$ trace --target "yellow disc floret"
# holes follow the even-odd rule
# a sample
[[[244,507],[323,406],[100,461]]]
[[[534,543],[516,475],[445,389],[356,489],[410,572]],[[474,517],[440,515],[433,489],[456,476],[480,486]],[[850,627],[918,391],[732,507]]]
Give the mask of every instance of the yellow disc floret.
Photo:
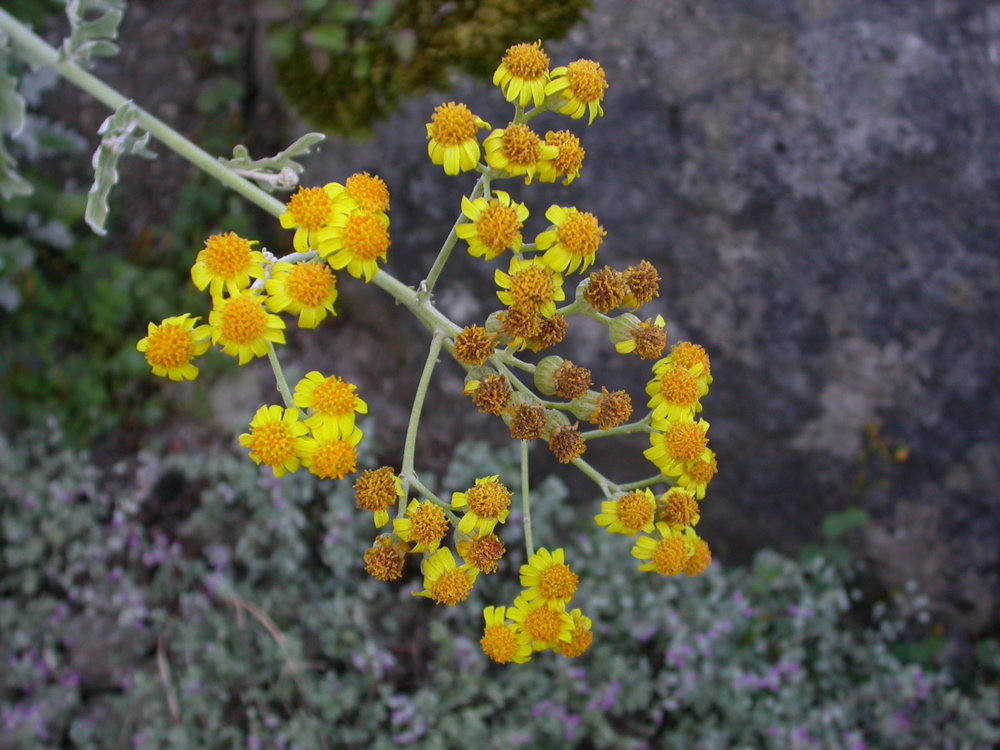
[[[536,236],[536,249],[544,251],[542,262],[554,271],[562,273],[567,272],[584,271],[594,262],[596,254],[606,234],[594,215],[570,207],[566,208],[553,205],[548,210],[545,215],[554,227]]]
[[[525,43],[512,46],[508,49],[493,77],[493,83],[500,87],[506,99],[523,107],[530,103],[537,107],[541,105],[545,98],[549,72],[549,58],[542,49],[540,41],[533,44]]]
[[[250,449],[249,457],[257,464],[263,464],[272,468],[275,477],[280,477],[287,472],[295,472],[300,464],[300,455],[304,445],[304,436],[308,430],[299,420],[299,413],[297,409],[284,409],[279,406],[263,406],[256,413],[250,424],[250,432],[239,435],[239,442],[242,447]]]
[[[252,278],[264,278],[263,257],[261,252],[252,250],[252,245],[257,243],[242,238],[232,232],[210,236],[199,253],[191,271],[192,280],[199,290],[203,290],[208,286],[211,296],[220,296],[224,289],[231,295],[236,295],[239,291],[248,287]]]
[[[632,536],[641,531],[648,533],[653,531],[655,522],[656,500],[649,488],[642,490],[632,491],[614,500],[602,502],[601,509],[602,513],[595,517],[595,522],[610,533]]]
[[[583,654],[591,644],[593,637],[591,630],[592,622],[590,618],[583,616],[581,609],[574,609],[569,614],[573,623],[573,629],[570,642],[558,641],[556,649],[565,657],[574,658]]]
[[[549,608],[562,610],[575,594],[579,579],[565,563],[564,552],[561,548],[550,553],[546,548],[542,548],[529,558],[527,563],[520,568],[520,583],[526,590],[522,593],[526,602],[537,600]]]
[[[589,113],[588,125],[592,123],[596,116],[604,114],[601,104],[607,84],[604,72],[600,64],[590,60],[582,59],[571,63],[567,66],[554,69],[551,74],[551,80],[547,85],[545,91],[547,96],[560,93],[565,101],[557,110],[575,119],[581,118],[585,112]]]
[[[674,531],[666,523],[656,523],[656,530],[661,534],[659,540],[643,536],[638,538],[631,552],[632,556],[643,561],[638,570],[656,572],[662,575],[673,576],[681,573],[694,551],[694,544],[690,535]]]
[[[490,659],[498,663],[524,663],[530,660],[532,650],[529,635],[520,627],[506,623],[505,613],[507,608],[488,606],[484,608],[485,629],[480,644],[483,651]]]
[[[299,315],[298,324],[300,328],[314,328],[329,314],[336,315],[333,305],[337,298],[336,278],[326,264],[311,261],[293,264],[282,262],[275,264],[272,269],[270,278],[265,282],[265,289],[269,295],[266,301],[267,307],[273,312],[285,311]]]
[[[255,357],[267,355],[270,343],[285,344],[284,332],[285,324],[277,315],[269,314],[265,311],[262,298],[254,291],[247,289],[230,298],[214,297],[213,302],[214,307],[209,316],[209,322],[212,328],[213,343],[220,344],[224,353],[237,357],[241,365],[245,364]]]
[[[347,178],[344,186],[345,190],[361,211],[372,213],[382,213],[388,211],[390,206],[390,198],[388,189],[384,181],[379,176],[373,176],[366,172],[354,174]]]
[[[449,528],[448,521],[442,509],[428,501],[421,503],[414,499],[410,501],[404,518],[393,519],[393,529],[397,536],[404,541],[413,543],[412,552],[436,551]]]
[[[504,523],[508,516],[512,494],[498,479],[498,475],[476,479],[475,484],[464,493],[457,492],[453,493],[451,504],[454,509],[464,508],[468,509],[458,526],[459,533],[470,534],[475,530],[484,535],[492,533],[497,523]]]
[[[389,522],[388,509],[394,505],[400,497],[404,496],[400,477],[396,476],[395,471],[392,467],[384,466],[374,470],[365,470],[354,483],[354,489],[357,508],[373,513],[375,526],[380,528]]]
[[[361,430],[354,428],[351,432],[343,434],[320,430],[314,430],[314,438],[304,438],[302,452],[302,462],[310,472],[322,479],[333,479],[340,480],[356,470],[357,460],[356,448],[362,437]]]
[[[351,433],[354,428],[356,414],[366,414],[368,410],[367,404],[356,395],[356,386],[347,382],[335,375],[325,376],[317,371],[312,371],[296,384],[293,395],[293,404],[299,408],[312,410],[313,414],[305,420],[305,424],[312,430],[322,429],[332,431],[334,437]]]
[[[430,123],[426,125],[428,144],[428,154],[434,164],[443,166],[446,174],[453,176],[463,172],[473,170],[477,166],[480,155],[480,147],[476,136],[479,128],[489,128],[488,124],[471,112],[465,104],[450,102],[442,104],[435,108]]]
[[[458,237],[468,242],[470,255],[488,260],[492,260],[510,248],[519,253],[522,243],[522,237],[520,233],[524,221],[528,216],[528,211],[524,204],[512,202],[508,193],[499,190],[494,192],[495,197],[489,199],[477,198],[472,202],[463,197],[462,202],[462,211],[464,216],[469,219],[470,223],[459,224],[455,230]]]
[[[504,171],[511,177],[525,175],[526,183],[530,183],[537,171],[546,171],[552,167],[544,162],[550,162],[558,156],[558,148],[547,144],[525,124],[512,124],[506,128],[493,130],[483,143],[487,164],[492,168]]]
[[[194,328],[199,318],[192,318],[186,313],[182,315],[165,319],[158,325],[149,322],[147,336],[137,342],[136,349],[143,353],[155,376],[168,377],[172,381],[192,380],[197,376],[199,369],[190,363],[194,357],[205,353],[210,346],[211,328],[208,324]]]
[[[509,307],[517,307],[523,310],[530,310],[546,318],[552,317],[555,312],[555,302],[565,300],[561,274],[552,271],[536,259],[526,260],[515,257],[510,262],[508,273],[505,273],[497,269],[494,274],[495,283],[502,289],[496,294],[500,301]]]

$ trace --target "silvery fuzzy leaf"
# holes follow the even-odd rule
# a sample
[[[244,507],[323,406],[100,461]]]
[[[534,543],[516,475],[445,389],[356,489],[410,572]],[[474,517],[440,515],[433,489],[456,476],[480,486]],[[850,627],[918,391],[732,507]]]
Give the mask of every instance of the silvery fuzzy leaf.
[[[276,189],[290,190],[298,184],[298,177],[305,168],[294,159],[309,154],[313,146],[325,140],[325,135],[318,133],[308,133],[298,139],[288,147],[273,157],[252,160],[247,148],[242,145],[234,146],[232,159],[219,158],[219,161],[245,177],[255,180],[260,187],[270,192]]]
[[[21,131],[25,120],[25,100],[17,91],[18,79],[6,71],[7,36],[0,31],[0,196],[7,200],[19,195],[29,195],[32,191],[31,185],[16,172],[17,161],[2,143],[2,135],[5,131],[15,135]]]
[[[100,235],[106,234],[104,227],[109,209],[108,197],[112,188],[119,181],[118,160],[123,155],[135,155],[151,159],[157,155],[148,149],[150,134],[140,130],[138,123],[138,114],[133,103],[129,101],[124,104],[99,127],[98,134],[103,136],[101,143],[94,155],[92,162],[95,172],[95,180],[88,194],[88,201],[85,214],[85,219],[94,232]]]
[[[117,38],[119,26],[123,17],[125,5],[124,0],[66,0],[66,11],[71,29],[70,36],[65,39],[60,50],[61,60],[86,65],[92,57],[106,57],[116,55],[119,47],[110,40]],[[86,20],[87,15],[100,14],[92,20]]]

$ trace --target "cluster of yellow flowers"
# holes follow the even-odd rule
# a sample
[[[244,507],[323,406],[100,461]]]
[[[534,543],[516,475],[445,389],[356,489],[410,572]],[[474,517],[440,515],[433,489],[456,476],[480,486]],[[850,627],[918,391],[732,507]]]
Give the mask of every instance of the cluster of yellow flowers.
[[[530,210],[491,183],[512,177],[569,184],[580,175],[585,153],[577,136],[566,130],[537,135],[527,123],[547,110],[592,123],[601,114],[606,82],[601,65],[585,59],[552,70],[540,43],[511,46],[493,78],[516,112],[510,123],[478,141],[478,130],[491,128],[463,104],[451,102],[437,106],[427,127],[428,156],[450,176],[476,170],[480,176],[426,279],[415,289],[402,285],[377,265],[389,248],[388,192],[382,180],[364,173],[321,188],[299,188],[279,218],[283,228],[295,230],[292,254],[282,259],[253,250],[253,244],[232,234],[210,237],[191,271],[196,286],[210,289],[214,306],[207,326],[186,315],[165,320],[137,344],[156,374],[180,381],[198,374],[190,361],[214,343],[243,363],[268,354],[286,405],[261,407],[240,439],[254,461],[271,467],[277,477],[302,465],[320,477],[340,479],[356,470],[356,447],[361,437],[354,415],[368,411],[352,384],[312,371],[289,393],[272,344],[285,342],[280,311],[298,315],[300,328],[316,327],[332,310],[338,292],[332,268],[375,283],[402,303],[433,332],[431,349],[414,403],[400,473],[388,466],[361,472],[353,487],[358,508],[372,513],[376,529],[387,527],[363,556],[367,572],[383,582],[401,579],[408,553],[422,556],[423,588],[416,594],[452,607],[467,598],[479,575],[496,573],[506,549],[495,531],[508,519],[513,493],[495,476],[482,477],[447,502],[421,483],[414,468],[416,434],[428,380],[443,346],[467,371],[464,392],[481,412],[501,417],[514,440],[522,441],[522,498],[526,560],[520,569],[521,592],[509,606],[486,606],[482,650],[496,662],[526,663],[534,652],[552,650],[565,656],[581,655],[591,643],[591,621],[578,609],[567,610],[579,584],[561,549],[533,548],[527,480],[527,443],[542,439],[561,463],[573,464],[596,482],[606,497],[594,521],[610,533],[636,537],[632,551],[642,570],[668,575],[698,575],[712,562],[708,546],[693,530],[700,518],[699,504],[716,470],[715,456],[707,446],[707,422],[695,419],[712,380],[706,350],[688,342],[676,343],[665,357],[665,322],[660,315],[642,320],[633,313],[659,296],[659,273],[645,260],[618,272],[607,266],[590,272],[567,301],[565,276],[590,270],[607,234],[595,216],[571,206],[552,205],[543,214],[549,225],[527,243],[521,233]],[[632,422],[632,398],[623,390],[594,389],[590,371],[554,354],[532,363],[523,359],[523,351],[538,352],[562,343],[573,314],[605,323],[616,352],[653,361],[647,416]],[[433,307],[433,288],[454,247],[461,241],[471,257],[493,262],[510,249],[510,261],[493,271],[500,307],[480,325],[458,326]],[[627,433],[648,433],[652,445],[644,454],[659,470],[655,476],[628,483],[614,483],[582,459],[589,440]],[[657,497],[649,487],[665,483],[673,486]],[[454,551],[441,543],[453,529]],[[581,433],[580,420],[596,427]]]

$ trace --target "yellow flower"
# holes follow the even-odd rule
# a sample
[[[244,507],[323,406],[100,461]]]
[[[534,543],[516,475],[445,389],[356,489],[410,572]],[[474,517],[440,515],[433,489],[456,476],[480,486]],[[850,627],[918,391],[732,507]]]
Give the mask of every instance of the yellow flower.
[[[541,106],[546,96],[546,85],[549,80],[549,58],[541,48],[541,41],[532,44],[528,43],[514,45],[509,48],[493,76],[493,84],[499,86],[508,102],[516,102],[522,108],[532,101],[535,107]]]
[[[354,483],[353,487],[355,494],[357,508],[373,512],[375,528],[381,528],[389,522],[388,508],[394,505],[400,497],[404,497],[401,478],[395,475],[395,471],[392,467],[384,466],[376,470],[365,470]]]
[[[205,325],[193,328],[199,317],[192,318],[186,313],[179,316],[166,318],[158,325],[149,322],[146,337],[137,342],[136,349],[143,353],[154,374],[174,381],[193,380],[198,374],[199,369],[190,363],[194,357],[205,353],[210,346],[211,326]]]
[[[638,538],[631,552],[632,556],[643,561],[637,570],[657,573],[668,576],[674,576],[683,572],[688,561],[694,553],[694,541],[690,534],[672,530],[666,523],[656,523],[656,529],[660,535],[660,539],[642,536]]]
[[[484,633],[480,643],[483,652],[493,661],[501,664],[510,662],[522,664],[530,660],[532,652],[531,637],[520,627],[506,623],[506,607],[486,606],[483,612],[485,623]]]
[[[665,476],[677,476],[683,473],[689,464],[700,459],[705,461],[708,439],[706,435],[709,425],[703,418],[696,422],[692,420],[668,424],[663,432],[650,432],[651,448],[644,450],[644,456],[657,466]]]
[[[441,548],[424,560],[421,565],[421,570],[424,575],[424,589],[414,595],[430,598],[437,604],[452,606],[466,600],[479,573],[478,569],[467,564],[457,567],[451,549]]]
[[[560,273],[584,271],[594,263],[596,253],[606,234],[594,215],[580,211],[572,207],[563,207],[552,205],[544,216],[553,224],[552,228],[536,236],[536,249],[543,251],[542,262],[552,270]]]
[[[652,492],[647,488],[640,491],[633,491],[623,495],[615,500],[602,502],[600,515],[595,516],[595,522],[610,533],[632,536],[640,532],[652,533],[655,525],[656,500]]]
[[[263,253],[250,249],[257,241],[248,241],[231,232],[222,235],[212,235],[206,240],[204,249],[199,252],[191,271],[192,280],[200,291],[209,286],[211,296],[221,296],[224,288],[233,297],[241,290],[250,286],[251,278],[264,278]]]
[[[336,278],[332,273],[328,265],[310,261],[293,264],[285,262],[278,263],[273,266],[270,277],[265,283],[265,289],[268,295],[266,302],[268,308],[275,313],[285,311],[299,316],[298,321],[299,328],[315,328],[329,314],[336,315],[333,305],[337,298]]]
[[[561,548],[550,553],[546,548],[540,548],[520,569],[520,583],[526,590],[521,594],[526,602],[537,601],[552,609],[564,610],[566,605],[572,598],[576,591],[579,579],[565,563],[564,552]]]
[[[301,452],[303,465],[313,474],[322,479],[333,479],[340,480],[356,470],[357,458],[356,447],[363,437],[363,433],[356,427],[349,432],[342,434],[326,429],[313,429],[313,438],[304,438]]]
[[[547,318],[552,317],[556,309],[555,302],[565,300],[561,274],[553,271],[536,258],[528,260],[513,256],[510,262],[507,274],[496,268],[494,275],[495,282],[503,291],[497,292],[497,296],[504,305],[530,311]]]
[[[692,534],[691,539],[693,547],[693,553],[688,559],[684,566],[683,571],[688,577],[693,577],[702,573],[708,568],[712,561],[712,555],[708,544],[702,539],[696,535]]]
[[[522,238],[520,231],[529,213],[525,205],[521,203],[512,203],[508,193],[497,190],[493,199],[478,198],[472,201],[462,197],[462,214],[471,221],[456,226],[456,235],[470,244],[468,251],[471,256],[492,260],[509,248],[519,253],[522,245]]]
[[[671,364],[668,358],[654,365],[653,369],[657,376],[647,384],[646,393],[651,397],[647,405],[652,411],[652,425],[654,429],[663,430],[671,423],[686,421],[691,421],[696,413],[703,409],[699,399],[708,392],[708,382],[704,377],[703,364],[697,363],[689,368]]]
[[[301,453],[304,447],[305,436],[308,431],[304,424],[299,421],[299,413],[297,409],[285,409],[279,406],[261,406],[249,424],[250,432],[239,435],[239,443],[242,447],[250,449],[249,457],[257,464],[263,464],[271,467],[275,477],[281,477],[287,472],[295,472],[299,467]]]
[[[269,314],[264,310],[263,300],[256,291],[247,289],[229,298],[213,297],[213,308],[209,316],[213,343],[220,344],[224,353],[237,357],[241,366],[255,357],[266,356],[270,343],[285,344],[284,332],[285,324],[277,315]]]
[[[530,602],[520,595],[515,601],[513,607],[508,607],[505,615],[529,636],[532,650],[537,652],[552,648],[557,648],[560,642],[572,643],[575,625],[572,617],[562,609],[553,609],[544,605],[539,599]]]
[[[498,523],[504,523],[509,515],[510,498],[512,494],[498,479],[498,475],[475,479],[475,484],[464,493],[458,492],[453,493],[451,504],[453,509],[468,508],[457,528],[460,533],[471,534],[474,530],[483,535],[491,534]]]
[[[311,409],[313,413],[305,420],[305,424],[314,431],[321,429],[331,433],[332,437],[339,437],[350,434],[354,429],[356,413],[368,414],[367,404],[356,395],[356,386],[334,375],[327,377],[316,371],[311,371],[295,385],[293,396],[294,406],[304,409]]]
[[[585,112],[589,112],[588,125],[592,123],[596,116],[604,114],[601,104],[607,84],[603,70],[598,62],[582,59],[571,63],[564,67],[558,67],[551,72],[551,79],[545,89],[546,96],[561,94],[564,101],[556,110],[575,119],[581,118]]]
[[[555,132],[549,131],[546,135],[545,144],[558,147],[558,154],[553,161],[544,163],[545,171],[539,170],[539,182],[546,183],[553,183],[559,176],[564,176],[563,185],[568,185],[579,177],[586,151],[581,147],[579,138],[569,131],[564,130]]]
[[[693,491],[678,487],[674,487],[659,497],[657,505],[658,513],[658,520],[667,524],[672,529],[676,531],[697,525],[700,519],[700,510]],[[648,532],[653,529],[642,529]]]
[[[570,642],[558,641],[556,648],[564,657],[573,658],[582,655],[590,645],[593,639],[591,619],[582,615],[582,611],[577,608],[568,613],[574,626]]]
[[[716,458],[714,452],[707,447],[699,458],[683,465],[676,479],[679,486],[694,492],[696,497],[699,501],[704,498],[707,486],[718,471]]]
[[[428,501],[422,503],[412,499],[407,507],[405,517],[393,519],[393,531],[402,541],[414,543],[412,552],[422,552],[426,551],[432,553],[437,550],[449,527],[447,519],[442,509]]]
[[[657,315],[655,320],[649,319],[641,322],[634,316],[628,313],[614,320],[609,329],[616,351],[621,354],[634,353],[642,359],[653,359],[660,356],[666,343],[665,322],[662,315]],[[614,324],[627,318],[634,321],[619,328]]]
[[[558,157],[559,151],[557,146],[545,144],[527,125],[510,123],[507,128],[494,130],[486,138],[483,145],[486,155],[486,163],[494,169],[501,170],[511,177],[525,175],[525,182],[529,185],[537,172],[546,172],[551,169],[551,162]]]
[[[384,181],[379,176],[373,176],[366,172],[352,174],[343,185],[334,182],[327,186],[329,192],[343,207],[346,212],[353,212],[357,211],[369,213],[384,214],[390,209],[390,199],[388,189]]]
[[[277,218],[284,229],[296,228],[293,243],[294,249],[301,253],[311,249],[321,251],[318,231],[330,225],[335,216],[347,212],[343,199],[343,188],[339,184],[331,183],[321,187],[300,187],[291,197],[286,206],[286,211]]]
[[[336,214],[329,225],[317,232],[318,244],[317,252],[336,270],[346,268],[351,275],[359,279],[364,275],[365,281],[369,282],[378,269],[377,258],[386,263],[389,244],[388,217],[384,214],[375,214],[359,212],[348,214]]]
[[[488,123],[476,116],[463,103],[448,102],[436,107],[430,123],[426,125],[428,144],[428,154],[434,164],[443,166],[446,174],[450,176],[475,169],[480,158],[480,148],[477,138],[477,129],[490,127]]]

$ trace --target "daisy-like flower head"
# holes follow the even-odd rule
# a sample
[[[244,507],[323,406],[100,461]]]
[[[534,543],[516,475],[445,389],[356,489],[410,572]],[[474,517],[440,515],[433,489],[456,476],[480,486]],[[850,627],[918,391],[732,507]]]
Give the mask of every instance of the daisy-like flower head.
[[[509,247],[518,253],[522,245],[522,237],[520,231],[529,213],[524,203],[512,202],[508,193],[497,190],[489,200],[481,197],[471,201],[462,197],[462,213],[471,222],[460,224],[456,227],[456,235],[468,243],[468,251],[471,256],[493,261]]]
[[[356,395],[356,386],[347,382],[335,375],[325,376],[317,371],[311,371],[295,385],[293,396],[293,404],[300,409],[312,409],[312,414],[305,420],[305,424],[312,430],[322,429],[332,431],[334,437],[348,434],[353,431],[355,423],[355,414],[368,414],[367,404]]]
[[[570,410],[580,419],[586,419],[589,423],[598,425],[598,429],[605,430],[619,426],[628,420],[632,413],[631,399],[628,393],[623,390],[609,392],[603,385],[600,393],[589,391],[581,397],[574,399],[570,406]]]
[[[263,253],[251,249],[257,241],[248,241],[231,232],[220,235],[212,235],[206,240],[204,249],[199,252],[191,271],[192,280],[199,290],[204,290],[207,286],[212,296],[221,296],[224,288],[231,296],[250,286],[251,278],[264,278]]]
[[[346,268],[349,273],[356,278],[364,277],[366,282],[370,281],[378,269],[377,259],[386,262],[388,249],[390,242],[388,230],[389,221],[387,215],[361,212],[347,214],[336,214],[330,224],[317,232],[317,250],[320,256],[326,258],[333,269],[338,270]]]
[[[373,513],[375,526],[380,529],[389,522],[388,508],[396,504],[399,498],[404,497],[401,478],[396,475],[392,467],[384,466],[374,470],[365,470],[355,482],[353,488],[355,492],[356,504],[359,509],[366,510]]]
[[[505,412],[512,395],[512,389],[505,376],[499,375],[490,375],[481,380],[473,380],[468,382],[463,391],[463,395],[469,395],[480,413],[488,413],[498,416]]]
[[[582,615],[582,611],[577,608],[568,613],[575,625],[569,642],[559,641],[556,648],[564,657],[573,658],[582,655],[590,645],[593,639],[591,619]]]
[[[477,138],[477,131],[481,128],[490,128],[489,124],[473,114],[464,103],[447,102],[436,107],[431,118],[431,123],[426,125],[428,144],[428,154],[434,164],[443,166],[446,174],[450,176],[475,169],[480,158],[480,148]]]
[[[680,472],[677,476],[677,482],[679,486],[694,492],[696,498],[700,500],[704,498],[707,486],[718,471],[716,457],[712,450],[706,448],[699,458],[682,466]]]
[[[493,76],[493,84],[500,88],[507,101],[515,102],[522,108],[532,101],[535,107],[541,106],[546,96],[546,85],[549,80],[549,58],[541,48],[541,41],[534,43],[526,43],[510,46]]]
[[[541,318],[532,305],[513,305],[509,309],[501,311],[497,314],[498,330],[501,335],[499,343],[508,344],[519,351],[525,348],[541,334]]]
[[[572,643],[575,625],[572,617],[562,609],[554,609],[547,606],[539,599],[529,601],[522,595],[515,599],[514,606],[506,609],[506,617],[517,625],[529,636],[532,650],[536,652],[558,647],[559,642]]]
[[[609,336],[617,352],[621,354],[634,353],[643,359],[654,359],[660,356],[666,344],[665,321],[661,315],[657,315],[655,321],[648,318],[644,321],[640,321],[636,316],[630,313],[625,313],[613,319],[609,326]]]
[[[357,454],[356,447],[363,437],[362,431],[355,427],[351,432],[341,434],[337,431],[328,429],[313,429],[313,438],[304,438],[301,451],[303,464],[311,473],[320,478],[342,480],[346,475],[356,471],[357,463]]]
[[[632,536],[640,532],[650,533],[654,530],[656,511],[656,501],[652,492],[647,488],[626,493],[614,500],[601,502],[601,514],[595,516],[595,522],[610,533]]]
[[[650,432],[651,448],[644,450],[644,456],[656,465],[665,476],[680,476],[692,462],[706,459],[705,453],[708,441],[707,432],[709,425],[703,418],[696,421],[683,421],[668,424],[663,432]]]
[[[667,576],[674,576],[683,572],[688,561],[694,553],[694,544],[692,535],[672,530],[666,523],[656,523],[656,529],[659,533],[660,539],[643,536],[638,538],[631,552],[632,556],[639,560],[643,561],[637,570],[657,573]]]
[[[401,579],[405,563],[406,546],[398,543],[394,544],[389,535],[383,535],[376,538],[371,548],[366,551],[363,556],[366,572],[378,580],[388,582]]]
[[[487,332],[484,328],[476,325],[464,327],[455,337],[453,351],[455,357],[460,363],[478,366],[482,365],[486,359],[494,354],[497,334]]]
[[[518,400],[516,395],[515,401],[503,416],[509,427],[511,438],[525,441],[541,438],[544,433],[546,425],[546,416],[543,405]]]
[[[424,575],[424,589],[414,595],[430,598],[437,604],[452,606],[466,600],[479,573],[478,569],[466,564],[457,567],[451,550],[447,548],[440,548],[421,563],[421,569]]]
[[[686,527],[693,527],[700,521],[700,510],[693,491],[678,487],[674,487],[659,497],[657,504],[658,520],[664,522],[674,530],[679,531]],[[648,532],[652,529],[643,529]]]
[[[250,449],[249,457],[256,463],[271,467],[275,477],[281,477],[287,472],[295,472],[299,467],[308,429],[299,420],[299,413],[297,409],[285,409],[280,406],[262,406],[256,413],[249,425],[250,432],[239,435],[239,443],[242,447]]]
[[[422,502],[412,499],[407,507],[405,517],[393,519],[393,530],[398,537],[405,542],[413,542],[412,552],[422,552],[426,551],[432,553],[437,550],[449,527],[447,518],[441,509],[429,501]]]
[[[551,431],[549,438],[549,447],[559,462],[563,464],[567,464],[583,455],[586,449],[585,441],[578,431],[578,423],[560,426]]]
[[[273,266],[270,277],[265,283],[265,289],[268,295],[266,302],[268,309],[275,313],[286,311],[292,314],[298,314],[298,324],[300,328],[314,328],[329,314],[336,315],[333,305],[338,295],[335,277],[327,264],[310,261],[292,264],[285,262],[279,262]]]
[[[628,293],[623,301],[624,305],[634,308],[638,308],[659,296],[659,287],[660,277],[655,267],[647,261],[643,260],[637,264],[626,268],[622,275],[624,281],[628,289]]]
[[[199,319],[186,313],[179,316],[166,318],[159,325],[148,323],[147,335],[136,344],[137,350],[143,353],[155,376],[168,378],[174,381],[193,380],[200,370],[190,362],[194,357],[205,353],[209,349],[212,330],[208,325],[194,327]]]
[[[512,494],[498,479],[498,475],[476,479],[475,484],[464,493],[458,492],[453,493],[451,504],[453,509],[468,508],[458,526],[458,532],[470,535],[475,529],[482,535],[491,534],[498,523],[504,523],[509,515],[510,498]]]
[[[683,571],[688,577],[693,577],[702,573],[708,568],[712,561],[712,555],[708,544],[702,539],[692,534],[693,553],[688,559],[684,566]]]
[[[538,259],[529,260],[513,257],[510,262],[507,274],[497,268],[494,274],[495,283],[502,289],[496,295],[504,305],[528,310],[549,319],[555,312],[555,303],[565,300],[561,274],[551,270]]]
[[[563,610],[576,592],[579,579],[565,563],[564,552],[561,548],[551,552],[541,547],[520,569],[520,584],[526,589],[522,595],[525,601],[537,601],[552,609]]]
[[[605,314],[622,305],[628,290],[622,274],[612,269],[608,265],[599,271],[592,272],[586,284],[583,288],[582,295],[585,301],[598,312]]]
[[[547,144],[525,124],[517,124],[511,123],[505,128],[493,130],[485,139],[483,145],[487,164],[494,169],[501,170],[511,177],[525,175],[525,183],[529,185],[537,172],[548,172],[551,168],[551,162],[558,157],[559,151],[557,146]]]
[[[700,400],[708,391],[708,384],[703,375],[702,365],[698,363],[689,368],[671,364],[665,359],[653,367],[656,375],[646,387],[646,393],[651,397],[647,405],[653,410],[653,429],[663,430],[671,423],[691,420],[702,408]]]
[[[478,569],[485,574],[490,574],[496,572],[500,560],[506,552],[505,546],[494,533],[484,534],[476,531],[469,539],[456,543],[456,550],[463,561]]]
[[[588,392],[592,383],[592,377],[589,369],[575,365],[570,360],[564,360],[555,370],[552,377],[554,394],[560,398],[570,400],[582,397]]]
[[[599,115],[603,116],[602,101],[607,85],[604,72],[600,64],[590,60],[581,59],[562,67],[558,67],[551,72],[551,79],[544,90],[547,97],[559,93],[564,101],[557,109],[561,113],[576,119],[581,118],[585,112],[589,113],[588,126]]]
[[[585,150],[581,147],[579,138],[569,131],[549,131],[546,135],[545,144],[558,147],[558,154],[553,161],[544,163],[546,167],[545,172],[539,171],[539,182],[546,183],[553,183],[559,176],[565,176],[562,185],[568,185],[579,176],[585,154]]]
[[[279,316],[267,313],[264,308],[264,299],[255,291],[246,288],[230,298],[213,297],[213,308],[209,316],[213,343],[221,345],[223,352],[237,357],[240,365],[267,354],[270,343],[285,344],[284,332],[285,324]]]
[[[653,366],[653,372],[658,375],[667,367],[674,366],[684,368],[709,385],[713,382],[709,356],[703,347],[689,342],[678,342],[671,349],[668,355]]]
[[[335,183],[331,183],[323,187],[300,187],[291,197],[286,205],[286,211],[278,217],[282,227],[286,229],[296,228],[292,243],[296,252],[306,252],[311,249],[320,250],[319,230],[330,225],[336,215],[348,212],[343,200],[343,186]]]
[[[512,663],[523,664],[530,660],[532,652],[531,637],[522,628],[506,622],[506,607],[486,606],[483,611],[485,622],[484,634],[480,642],[483,652],[492,660],[498,663]]]
[[[344,210],[348,212],[362,212],[380,214],[385,214],[390,208],[390,198],[387,186],[380,177],[371,175],[367,172],[353,174],[346,179],[344,185],[333,183],[327,186],[336,200],[342,202]]]
[[[535,244],[537,249],[543,251],[542,262],[552,270],[560,273],[584,271],[594,263],[596,253],[606,235],[605,230],[599,225],[595,216],[589,213],[579,211],[575,208],[552,205],[544,215],[553,224],[552,228],[537,235]]]

